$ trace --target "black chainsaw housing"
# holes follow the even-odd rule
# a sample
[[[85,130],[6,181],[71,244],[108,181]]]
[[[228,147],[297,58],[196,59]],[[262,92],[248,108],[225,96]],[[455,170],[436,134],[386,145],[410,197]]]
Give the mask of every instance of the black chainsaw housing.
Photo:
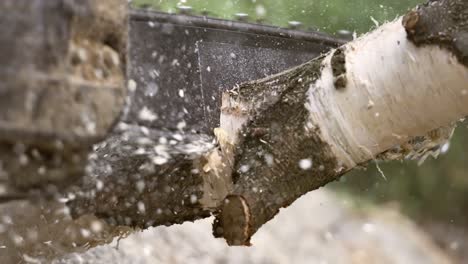
[[[123,121],[144,125],[155,129],[172,130],[185,126],[187,132],[210,134],[219,123],[221,91],[234,87],[237,84],[271,75],[301,64],[332,48],[340,45],[346,42],[317,32],[308,32],[247,23],[184,15],[174,15],[141,10],[134,10],[131,15],[130,23],[129,78],[137,83],[137,88],[131,98],[131,106]],[[140,118],[140,113],[145,107],[155,113],[155,118],[148,119]]]

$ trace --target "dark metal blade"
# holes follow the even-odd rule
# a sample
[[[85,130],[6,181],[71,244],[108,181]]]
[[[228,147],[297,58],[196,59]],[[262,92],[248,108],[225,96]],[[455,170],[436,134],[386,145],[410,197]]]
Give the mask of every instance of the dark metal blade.
[[[221,92],[243,82],[260,78],[282,71],[310,60],[333,47],[336,47],[346,42],[321,33],[301,31],[247,23],[184,15],[175,15],[134,9],[131,14],[130,27],[130,65],[129,78],[135,81],[138,87],[132,96],[130,109],[124,121],[139,124],[158,129],[175,130],[184,121],[188,131],[210,134],[219,122]],[[144,107],[153,112],[158,117],[150,120],[141,117],[140,113]]]

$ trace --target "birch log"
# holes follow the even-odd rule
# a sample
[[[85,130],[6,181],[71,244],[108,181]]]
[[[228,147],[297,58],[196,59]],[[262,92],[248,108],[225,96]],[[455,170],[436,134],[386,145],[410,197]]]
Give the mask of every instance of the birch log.
[[[461,0],[428,1],[401,18],[386,24],[370,33],[313,61],[274,76],[242,85],[224,94],[221,118],[221,128],[231,145],[235,145],[233,175],[234,187],[219,209],[214,226],[214,236],[224,237],[230,245],[249,245],[249,240],[259,227],[274,217],[282,207],[286,207],[302,195],[336,179],[344,173],[390,151],[405,156],[417,151],[423,155],[451,136],[451,125],[468,114],[468,2]],[[415,136],[426,140],[422,146],[413,144]]]

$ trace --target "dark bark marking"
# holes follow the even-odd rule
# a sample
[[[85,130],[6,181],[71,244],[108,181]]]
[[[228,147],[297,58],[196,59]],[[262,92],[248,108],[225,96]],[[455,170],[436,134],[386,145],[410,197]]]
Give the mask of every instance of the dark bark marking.
[[[403,19],[403,23],[408,35],[408,39],[418,46],[427,45],[437,45],[450,51],[455,55],[463,65],[468,66],[468,1],[464,0],[432,0],[418,7],[414,10],[409,12]]]
[[[346,88],[347,84],[346,69],[346,57],[345,52],[343,47],[336,49],[332,56],[331,61],[331,65],[333,73],[334,79],[334,84],[336,89],[342,89]]]

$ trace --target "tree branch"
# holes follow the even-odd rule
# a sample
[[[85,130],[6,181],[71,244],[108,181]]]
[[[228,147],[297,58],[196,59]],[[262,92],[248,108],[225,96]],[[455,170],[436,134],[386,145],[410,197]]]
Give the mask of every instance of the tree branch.
[[[265,223],[274,217],[281,207],[286,207],[300,196],[331,181],[360,164],[364,164],[379,157],[389,159],[408,157],[423,158],[449,139],[453,131],[452,124],[468,114],[468,98],[467,93],[468,73],[466,66],[466,39],[454,37],[468,35],[466,25],[468,9],[468,2],[459,0],[433,1],[410,12],[405,18],[389,23],[362,37],[320,58],[283,73],[243,85],[225,94],[222,106],[221,128],[227,133],[232,144],[236,146],[234,173],[234,188],[219,209],[214,226],[214,234],[225,238],[230,245],[249,245],[250,237]],[[440,20],[444,20],[443,26],[431,27]],[[451,13],[448,19],[442,19],[441,14]],[[427,29],[436,29],[439,34]]]

